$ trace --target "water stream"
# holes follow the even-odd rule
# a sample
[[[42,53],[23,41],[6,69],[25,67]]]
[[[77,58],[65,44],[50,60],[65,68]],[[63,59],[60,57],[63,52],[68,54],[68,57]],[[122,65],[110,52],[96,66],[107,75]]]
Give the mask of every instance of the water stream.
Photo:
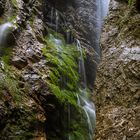
[[[93,103],[90,99],[90,93],[87,89],[87,84],[85,67],[84,60],[83,52],[82,47],[80,41],[76,39],[76,44],[75,44],[80,55],[79,57],[78,68],[79,73],[80,77],[80,83],[79,87],[82,88],[78,91],[80,92],[76,94],[77,98],[77,104],[81,109],[83,111],[83,115],[84,115],[86,119],[85,122],[87,124],[88,140],[93,140],[93,135],[95,127],[96,115],[95,111],[95,107]],[[106,2],[103,0],[96,0],[97,6],[98,8],[97,13],[98,17],[99,17],[97,22],[99,31],[97,31],[98,37],[94,39],[98,41],[96,42],[99,42],[99,38],[101,31],[102,21],[106,15],[107,15],[109,2],[111,0],[107,0]],[[6,23],[0,26],[0,47],[3,47],[5,43],[7,35],[8,35],[13,27],[13,24],[9,22]],[[56,34],[58,33],[60,16],[58,10],[52,8],[51,13],[51,24],[55,23],[55,28]],[[57,35],[55,38],[54,36],[50,34],[50,40],[52,40],[55,44],[57,47],[57,51],[60,52],[61,52],[62,40],[57,38]],[[68,108],[68,117],[67,115],[68,121],[68,125],[69,129],[70,129],[72,113],[71,112],[71,107],[68,103],[67,110]],[[70,42],[71,38],[71,34],[70,31],[66,31],[66,38],[67,42]],[[71,138],[71,135],[68,135],[68,140],[77,140]],[[97,53],[98,55],[100,51],[97,48]],[[93,26],[92,24],[91,29]]]
[[[100,3],[99,5],[101,5],[100,9],[101,13],[101,18],[104,19],[107,15],[109,10],[109,6],[110,0],[97,0],[101,2]]]
[[[56,22],[56,34],[58,31],[59,19],[59,15],[57,10],[55,10]]]
[[[76,38],[76,43],[77,49],[80,53],[79,60],[79,74],[81,77],[81,86],[84,88],[88,87],[87,86],[86,77],[85,68],[83,54],[81,44],[79,40],[77,39]]]
[[[7,23],[0,25],[0,47],[4,47],[4,43],[5,45],[7,35],[9,34],[13,26],[12,23],[8,22]]]
[[[77,40],[77,45],[76,45],[79,52],[80,52],[79,61],[79,73],[82,77],[81,80],[81,84],[83,85],[81,85],[83,89],[81,91],[80,89],[80,94],[77,94],[77,101],[78,105],[82,108],[85,113],[85,115],[87,119],[86,122],[87,120],[88,128],[89,136],[89,140],[93,140],[93,134],[95,126],[96,115],[95,112],[95,108],[94,104],[90,100],[88,96],[90,96],[88,91],[87,90],[86,75],[84,61],[82,48],[79,40]]]
[[[85,116],[82,118],[85,118],[83,123],[85,124],[87,133],[88,140],[93,140],[94,131],[95,127],[96,114],[95,113],[95,107],[93,103],[90,99],[90,92],[87,91],[87,85],[86,74],[84,61],[83,50],[80,41],[77,39],[75,39],[75,44],[77,48],[78,53],[79,51],[78,70],[80,78],[80,83],[79,87],[82,88],[78,91],[80,92],[76,94],[77,98],[77,104],[82,111],[82,116],[80,117]],[[59,15],[58,11],[53,8],[52,7],[51,14],[51,24],[55,24],[56,29],[55,27],[56,34],[57,34],[58,30],[59,19]],[[57,47],[57,51],[58,51],[62,52],[61,48],[62,44],[61,38],[60,40],[57,36],[57,35],[55,37],[52,35],[50,35],[50,38],[54,43]],[[68,130],[70,131],[73,112],[71,112],[71,105],[68,104],[67,109],[68,109],[67,114],[68,126]],[[69,42],[70,38],[69,32],[66,31],[66,42]],[[72,134],[68,134],[68,140],[75,140],[75,138],[70,135]]]
[[[87,128],[86,127],[88,134],[88,138],[89,140],[93,140],[93,134],[95,126],[96,115],[95,114],[95,109],[94,105],[90,99],[90,94],[87,90],[86,75],[84,61],[83,52],[82,47],[79,40],[76,40],[77,51],[78,51],[80,55],[79,56],[79,64],[78,66],[80,78],[80,83],[79,87],[81,87],[82,88],[78,91],[80,92],[76,94],[77,98],[77,104],[82,111],[82,116],[86,116],[83,118],[86,118],[84,123],[86,124]],[[49,39],[57,46],[57,51],[62,52],[61,48],[62,44],[62,43],[61,39],[58,38],[53,36],[51,33]],[[68,103],[67,110],[68,108],[67,112],[68,128],[70,131],[71,125],[70,127],[73,113],[71,111],[71,105],[69,104]],[[71,134],[68,135],[68,140],[76,140],[70,136],[72,135]]]

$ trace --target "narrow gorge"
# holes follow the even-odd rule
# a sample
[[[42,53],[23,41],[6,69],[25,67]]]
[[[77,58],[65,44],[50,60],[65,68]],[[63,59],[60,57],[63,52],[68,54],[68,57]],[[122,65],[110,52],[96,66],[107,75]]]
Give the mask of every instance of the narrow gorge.
[[[140,116],[139,103],[140,95],[139,84],[140,38],[140,19],[139,4],[138,0],[74,0],[0,0],[0,140],[94,140],[139,140],[140,136],[139,116]]]

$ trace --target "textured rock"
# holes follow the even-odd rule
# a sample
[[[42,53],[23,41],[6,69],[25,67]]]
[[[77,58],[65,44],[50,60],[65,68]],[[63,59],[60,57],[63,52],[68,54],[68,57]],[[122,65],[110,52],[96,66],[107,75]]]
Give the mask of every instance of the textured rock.
[[[85,51],[89,52],[85,63],[86,67],[87,82],[90,87],[93,88],[96,72],[97,65],[100,59],[100,53],[99,40],[101,24],[101,18],[100,14],[98,10],[99,9],[98,5],[98,1],[94,0],[70,0],[72,1],[66,0],[49,0],[44,2],[44,19],[45,23],[49,26],[55,30],[56,30],[56,20],[52,18],[52,11],[55,16],[56,12],[53,8],[56,8],[58,13],[59,18],[58,23],[58,32],[63,32],[61,33],[66,34],[66,31],[70,29],[73,32],[71,33],[75,38],[80,40],[82,47],[88,49]],[[52,21],[50,22],[48,24],[48,21]]]
[[[13,34],[15,41],[14,45],[14,49],[12,50],[8,52],[5,51],[1,59],[4,60],[0,62],[0,120],[1,118],[0,125],[0,139],[38,139],[38,140],[42,139],[46,140],[45,124],[46,126],[46,115],[44,110],[41,106],[40,100],[35,96],[37,96],[36,91],[41,94],[41,90],[43,95],[45,90],[47,93],[47,88],[43,89],[46,85],[41,84],[40,76],[37,71],[44,63],[43,61],[39,62],[42,57],[41,49],[44,46],[38,41],[37,36],[39,34],[41,38],[41,35],[44,29],[42,27],[42,20],[35,18],[34,22],[32,25],[29,17],[31,18],[33,13],[40,7],[40,3],[32,3],[32,1],[24,3],[22,0],[13,5],[13,1],[7,2],[6,6],[6,10],[4,16],[5,20],[9,14],[18,14],[12,20],[12,22],[16,23],[17,27]],[[12,51],[12,59],[11,56],[11,51]],[[36,17],[39,13],[36,13]],[[40,26],[37,26],[38,22]],[[8,48],[4,49],[8,51]],[[8,6],[10,7],[8,10]],[[23,30],[20,29],[23,28]],[[1,2],[0,5],[1,7]]]
[[[98,72],[95,91],[96,99],[95,99],[97,110],[97,128],[96,139],[98,140],[102,139],[107,140],[113,140],[128,139],[138,140],[140,137],[139,133],[140,127],[138,124],[140,124],[139,115],[140,115],[138,109],[136,109],[140,107],[140,74],[139,68],[140,70],[140,34],[137,34],[140,28],[139,24],[140,22],[140,16],[133,6],[131,8],[125,3],[117,2],[113,0],[111,2],[110,12],[104,26],[102,35],[101,39],[102,53],[102,61],[99,67]]]

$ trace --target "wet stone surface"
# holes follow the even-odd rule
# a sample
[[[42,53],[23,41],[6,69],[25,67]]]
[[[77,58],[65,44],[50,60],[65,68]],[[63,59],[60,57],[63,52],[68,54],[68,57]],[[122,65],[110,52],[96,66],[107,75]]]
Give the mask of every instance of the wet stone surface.
[[[140,106],[140,63],[140,43],[139,36],[136,37],[132,29],[131,31],[129,27],[133,25],[138,20],[139,15],[138,13],[130,15],[133,9],[129,9],[129,7],[123,3],[112,1],[110,9],[110,14],[109,14],[104,26],[101,39],[102,52],[103,56],[102,57],[102,61],[99,67],[96,81],[95,94],[96,98],[94,99],[96,103],[95,104],[97,108],[97,123],[96,140],[121,140],[119,139],[128,140],[138,140],[140,137],[140,132],[139,134],[140,126],[137,124],[140,124],[140,120],[139,118],[140,114],[139,110]],[[127,20],[129,18],[123,14],[126,12],[128,12],[130,22],[123,22],[123,20]],[[134,28],[138,31],[140,26],[136,24]],[[124,16],[121,19],[119,15]],[[131,22],[132,19],[133,24]]]

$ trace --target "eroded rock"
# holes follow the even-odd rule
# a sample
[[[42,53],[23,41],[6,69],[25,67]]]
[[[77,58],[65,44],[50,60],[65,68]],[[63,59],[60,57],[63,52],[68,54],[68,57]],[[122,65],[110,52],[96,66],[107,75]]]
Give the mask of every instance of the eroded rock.
[[[139,108],[140,104],[139,100],[140,86],[140,78],[139,80],[140,74],[139,70],[140,68],[140,43],[139,39],[140,35],[136,36],[136,30],[139,31],[139,24],[137,24],[140,15],[136,11],[134,14],[134,7],[130,9],[128,5],[120,1],[116,1],[112,0],[110,7],[110,12],[104,26],[101,39],[102,52],[103,56],[102,57],[102,61],[99,67],[97,74],[96,86],[95,91],[96,99],[95,99],[97,110],[97,126],[96,139],[100,140],[101,139],[107,140],[134,139],[139,139],[139,132],[140,126],[136,125],[140,123],[139,116],[139,111],[134,109]],[[135,25],[134,30],[129,29]],[[126,21],[129,19],[129,22]]]

